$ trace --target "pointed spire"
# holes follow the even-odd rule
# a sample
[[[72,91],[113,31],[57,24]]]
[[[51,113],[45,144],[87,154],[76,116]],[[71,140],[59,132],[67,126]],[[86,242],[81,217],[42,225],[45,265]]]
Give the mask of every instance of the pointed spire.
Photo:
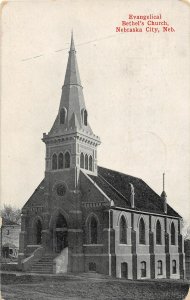
[[[75,51],[76,53],[74,42],[73,33],[73,29],[71,32],[71,38],[70,51]]]
[[[72,30],[71,37],[71,41],[69,55],[66,72],[64,84],[64,86],[69,85],[77,85],[81,86],[81,84],[79,72],[78,67],[76,56],[76,52],[75,48],[73,35],[73,31]]]
[[[83,93],[83,87],[82,89],[79,73],[76,55],[76,52],[74,43],[73,32],[71,32],[71,41],[68,60],[65,77],[64,84],[62,87],[62,92],[60,104],[58,114],[49,134],[52,135],[57,135],[65,132],[74,128],[81,130],[81,129],[93,134],[92,130],[88,122],[85,125],[82,116],[82,112],[87,110],[86,109]],[[64,122],[60,122],[60,116],[63,109],[64,113],[65,119],[64,117]]]

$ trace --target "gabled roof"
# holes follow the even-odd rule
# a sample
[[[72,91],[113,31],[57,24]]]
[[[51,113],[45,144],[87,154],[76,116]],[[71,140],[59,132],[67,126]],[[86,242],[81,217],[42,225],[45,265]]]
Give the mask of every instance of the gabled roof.
[[[24,206],[23,209],[28,207],[31,206],[44,206],[45,200],[45,188],[44,179],[43,179],[37,188],[36,188],[34,192],[28,200]]]
[[[116,207],[127,208],[131,208],[130,198],[131,194],[131,188],[130,183],[133,185],[135,194],[135,209],[141,211],[162,214],[164,214],[164,204],[163,199],[146,184],[142,179],[128,175],[102,167],[98,167],[98,176],[89,175],[93,181],[97,184],[110,199],[114,201]],[[181,216],[167,204],[167,215],[177,217]]]

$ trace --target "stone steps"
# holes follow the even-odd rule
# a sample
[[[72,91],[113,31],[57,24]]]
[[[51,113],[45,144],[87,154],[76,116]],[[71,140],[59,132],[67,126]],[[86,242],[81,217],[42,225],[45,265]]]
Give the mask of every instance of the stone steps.
[[[32,266],[31,273],[49,274],[53,274],[53,259],[56,257],[53,255],[46,255],[44,256],[37,262]]]

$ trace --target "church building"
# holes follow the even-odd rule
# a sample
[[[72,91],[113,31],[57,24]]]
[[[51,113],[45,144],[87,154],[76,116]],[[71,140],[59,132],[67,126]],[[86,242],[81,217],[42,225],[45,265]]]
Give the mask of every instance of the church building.
[[[183,239],[181,231],[182,219],[180,215],[167,204],[167,197],[164,188],[161,197],[149,187],[142,179],[111,170],[97,165],[97,148],[100,143],[100,138],[92,132],[88,119],[88,111],[84,100],[83,91],[79,74],[74,43],[72,36],[65,78],[58,113],[51,129],[48,133],[44,133],[42,140],[45,144],[46,149],[45,162],[45,174],[44,178],[22,209],[22,216],[19,249],[19,268],[24,271],[43,273],[86,272],[95,272],[121,278],[133,279],[158,278],[169,278],[178,279],[184,277],[184,252]]]

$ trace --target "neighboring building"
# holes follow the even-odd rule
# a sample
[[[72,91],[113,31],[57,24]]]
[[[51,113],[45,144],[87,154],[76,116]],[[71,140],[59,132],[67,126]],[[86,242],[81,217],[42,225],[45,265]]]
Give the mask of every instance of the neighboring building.
[[[2,250],[2,256],[5,258],[16,259],[18,256],[18,246],[17,248],[14,244],[10,243],[7,243],[3,245]]]
[[[16,258],[18,257],[19,241],[19,236],[21,229],[21,225],[9,220],[2,218],[1,237],[1,253],[3,257],[10,258]]]
[[[186,278],[190,280],[190,239],[186,239],[184,244],[185,256],[185,264]]]
[[[72,36],[67,67],[58,114],[52,127],[48,134],[43,134],[43,141],[46,146],[46,165],[44,178],[22,209],[22,227],[20,237],[20,246],[19,263],[23,270],[28,270],[44,272],[50,272],[53,260],[56,266],[53,271],[85,272],[94,271],[104,274],[132,279],[149,278],[184,278],[184,253],[181,229],[182,218],[167,204],[165,191],[163,191],[161,197],[152,190],[142,179],[97,166],[97,147],[100,143],[99,137],[94,134],[88,122],[88,114],[85,104],[76,58],[76,53]]]

